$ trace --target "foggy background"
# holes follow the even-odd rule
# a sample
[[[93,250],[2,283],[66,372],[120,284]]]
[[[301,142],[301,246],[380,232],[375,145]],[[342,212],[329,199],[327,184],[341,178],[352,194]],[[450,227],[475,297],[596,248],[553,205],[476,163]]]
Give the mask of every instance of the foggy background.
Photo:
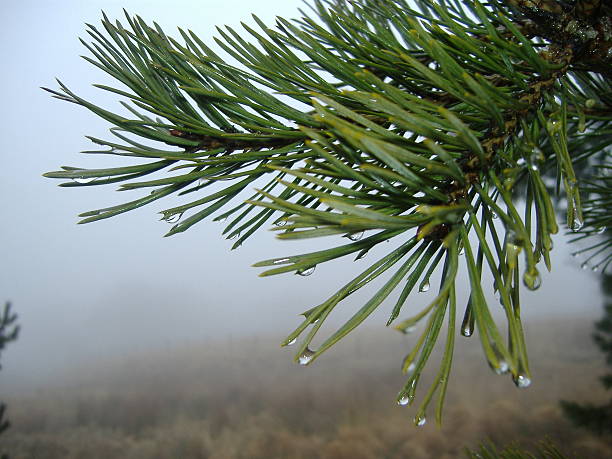
[[[40,86],[57,89],[56,76],[78,95],[111,109],[118,109],[117,97],[92,87],[92,83],[113,84],[106,75],[78,57],[87,52],[76,37],[87,39],[85,22],[98,26],[102,8],[110,18],[123,19],[122,7],[148,21],[157,21],[169,35],[177,37],[176,26],[191,29],[215,50],[213,26],[227,24],[239,29],[241,19],[252,24],[251,11],[271,25],[275,15],[297,18],[302,1],[153,1],[117,0],[9,1],[0,2],[0,42],[2,99],[0,149],[3,159],[0,186],[4,223],[0,226],[0,300],[11,300],[23,330],[18,340],[3,353],[0,390],[35,386],[62,374],[66,368],[115,356],[209,340],[226,341],[256,335],[265,336],[258,345],[273,348],[300,322],[298,314],[324,300],[368,265],[343,259],[319,267],[310,278],[287,274],[270,278],[257,278],[258,270],[249,266],[262,259],[298,253],[338,243],[333,237],[300,243],[275,240],[272,232],[261,231],[236,251],[230,252],[231,242],[221,238],[222,224],[206,221],[177,236],[162,238],[170,225],[159,221],[159,211],[172,205],[164,200],[117,217],[86,225],[76,225],[76,214],[140,197],[139,191],[116,193],[113,186],[63,189],[56,186],[60,181],[42,178],[42,173],[67,166],[96,167],[117,164],[116,159],[77,154],[92,147],[85,134],[108,139],[109,124],[78,106],[53,99]],[[570,257],[565,236],[556,236],[552,274],[541,268],[543,285],[537,292],[523,292],[523,311],[529,341],[529,320],[537,317],[581,316],[595,321],[602,313],[598,277],[580,269],[580,261]],[[383,329],[390,305],[368,320],[366,326]],[[431,296],[413,293],[407,307],[414,312]],[[350,301],[339,309],[350,312],[362,304]],[[289,359],[287,353],[278,352],[279,358]],[[371,262],[373,253],[364,260]]]

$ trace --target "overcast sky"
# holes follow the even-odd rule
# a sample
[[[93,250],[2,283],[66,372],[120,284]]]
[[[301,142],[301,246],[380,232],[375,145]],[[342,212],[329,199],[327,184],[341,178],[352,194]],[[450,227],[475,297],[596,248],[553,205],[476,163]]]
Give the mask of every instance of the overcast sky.
[[[0,186],[4,223],[0,228],[1,254],[0,297],[12,301],[24,331],[19,340],[3,353],[0,381],[36,381],[75,362],[181,343],[267,332],[278,343],[298,322],[297,314],[321,302],[366,266],[346,260],[320,267],[311,277],[285,275],[262,279],[250,264],[263,259],[333,245],[332,239],[302,243],[275,241],[272,233],[264,231],[237,251],[230,252],[231,243],[220,236],[222,224],[207,221],[171,238],[161,238],[170,225],[159,221],[159,211],[167,206],[162,203],[93,224],[76,225],[77,213],[137,198],[138,192],[117,193],[112,186],[78,189],[57,188],[57,182],[40,176],[63,165],[93,167],[109,164],[107,159],[77,154],[92,147],[85,135],[107,138],[108,124],[80,107],[51,98],[40,86],[56,87],[57,76],[76,93],[114,109],[116,98],[90,86],[94,83],[110,83],[104,74],[78,57],[88,51],[78,42],[78,36],[86,38],[85,23],[99,24],[102,9],[112,18],[123,18],[122,7],[148,21],[157,21],[167,33],[178,37],[177,26],[191,29],[209,44],[216,25],[228,24],[238,28],[241,20],[251,21],[251,11],[271,25],[275,16],[297,17],[298,0],[248,2],[236,0],[161,1],[111,0],[81,0],[0,2],[0,55],[4,61],[0,80],[3,93],[0,151],[4,158]],[[556,240],[553,274],[543,273],[543,286],[539,291],[524,293],[524,316],[580,313],[596,319],[602,312],[598,281],[590,272],[581,271],[559,235]],[[384,316],[379,314],[369,324],[384,327]],[[427,301],[417,295],[412,305]]]

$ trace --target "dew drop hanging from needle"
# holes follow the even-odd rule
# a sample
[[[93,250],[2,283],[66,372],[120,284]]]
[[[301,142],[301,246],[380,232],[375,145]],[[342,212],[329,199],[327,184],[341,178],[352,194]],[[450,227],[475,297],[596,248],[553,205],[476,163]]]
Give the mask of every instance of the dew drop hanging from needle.
[[[576,214],[572,222],[571,228],[570,228],[573,232],[577,232],[581,230],[584,225],[584,221],[583,221],[582,217],[577,214]]]
[[[299,364],[302,365],[307,365],[312,359],[314,355],[314,352],[308,348],[306,348],[302,354],[298,359]]]
[[[165,219],[167,223],[171,224],[176,223],[182,218],[183,213],[178,213],[170,215],[168,218]]]
[[[410,397],[407,395],[403,395],[402,397],[398,399],[397,403],[401,406],[405,406],[409,404],[410,402]]]
[[[462,324],[461,329],[461,335],[465,337],[471,337],[473,333],[473,324],[469,321],[471,320],[467,320]]]
[[[311,267],[300,269],[296,271],[296,274],[304,277],[309,276],[315,272],[316,266],[311,266]]]
[[[508,364],[505,360],[500,360],[497,367],[494,370],[495,373],[499,375],[506,374],[509,370],[510,368]]]
[[[290,261],[290,259],[288,258],[280,258],[282,259],[277,259],[273,261],[272,262],[273,265],[284,264]]]
[[[420,284],[419,288],[419,292],[427,292],[430,288],[430,284],[428,280],[426,279]]]
[[[526,388],[530,386],[531,382],[531,381],[527,376],[520,374],[517,377],[513,378],[513,380],[515,384],[518,388]]]
[[[361,232],[350,233],[345,236],[346,237],[352,241],[358,241],[363,237],[364,233],[364,231],[359,231]]]
[[[533,271],[526,271],[523,276],[523,282],[526,287],[530,290],[536,290],[540,288],[541,284],[541,277],[538,271],[534,269]]]
[[[75,177],[77,178],[72,178],[73,181],[80,184],[86,184],[91,182],[95,180],[95,177]]]

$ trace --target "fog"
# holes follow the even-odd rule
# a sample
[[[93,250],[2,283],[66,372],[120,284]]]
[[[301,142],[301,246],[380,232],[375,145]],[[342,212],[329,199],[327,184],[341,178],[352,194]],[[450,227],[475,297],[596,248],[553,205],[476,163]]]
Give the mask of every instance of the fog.
[[[275,346],[299,323],[298,314],[319,303],[366,266],[364,261],[353,263],[345,259],[320,267],[308,278],[288,274],[269,278],[257,278],[258,270],[249,266],[256,261],[332,245],[333,238],[296,243],[276,241],[272,232],[262,231],[237,251],[229,251],[232,244],[221,237],[222,224],[206,221],[181,234],[163,239],[169,224],[160,221],[158,212],[169,205],[163,202],[94,224],[76,225],[78,213],[136,198],[139,192],[115,192],[113,186],[65,189],[40,175],[64,165],[90,167],[111,164],[108,159],[77,154],[92,147],[85,134],[108,139],[108,124],[80,107],[51,98],[40,86],[56,88],[56,76],[78,94],[108,108],[118,107],[115,97],[91,87],[91,83],[111,83],[103,73],[78,57],[88,51],[77,41],[79,36],[87,39],[84,23],[99,24],[102,9],[112,18],[123,19],[122,7],[148,21],[157,21],[169,34],[177,36],[175,26],[190,28],[206,42],[211,42],[215,25],[228,24],[238,28],[241,19],[251,23],[251,11],[271,25],[275,15],[295,17],[302,3],[296,0],[247,2],[235,0],[163,1],[32,1],[0,3],[0,54],[4,59],[1,77],[4,107],[1,123],[0,150],[4,158],[0,191],[5,222],[0,229],[1,253],[0,298],[12,301],[22,327],[21,337],[2,354],[3,371],[0,375],[3,387],[40,383],[63,372],[66,367],[138,351],[167,348],[191,342],[227,339],[261,334],[272,337],[265,345]],[[596,319],[601,313],[601,299],[597,276],[579,269],[580,262],[570,257],[565,235],[556,236],[552,273],[543,273],[543,285],[538,292],[524,292],[523,309],[527,323],[535,317],[580,315]],[[382,312],[368,320],[370,326],[383,327],[386,320]],[[426,303],[428,295],[414,295],[410,308]],[[358,305],[358,298],[342,309]]]

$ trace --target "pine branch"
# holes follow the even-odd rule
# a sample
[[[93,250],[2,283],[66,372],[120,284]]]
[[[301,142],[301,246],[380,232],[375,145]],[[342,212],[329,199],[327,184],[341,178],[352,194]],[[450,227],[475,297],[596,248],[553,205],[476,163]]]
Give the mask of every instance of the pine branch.
[[[234,249],[271,220],[280,239],[347,236],[348,240],[331,239],[332,248],[262,261],[254,266],[267,268],[261,276],[292,272],[309,276],[320,263],[349,255],[358,260],[386,240],[397,239],[398,245],[367,265],[362,272],[321,304],[302,313],[304,320],[282,345],[298,341],[295,360],[308,365],[354,329],[386,301],[397,295],[387,326],[397,322],[413,289],[429,290],[431,274],[441,268],[442,276],[437,296],[427,307],[394,325],[405,333],[422,321],[426,323],[416,345],[403,362],[408,381],[397,397],[400,404],[412,404],[422,372],[447,322],[446,342],[438,374],[417,411],[415,422],[422,426],[430,403],[437,394],[435,417],[439,423],[452,363],[457,310],[456,283],[459,270],[469,271],[470,292],[460,330],[465,337],[477,331],[488,364],[499,374],[509,373],[518,387],[527,387],[531,379],[520,314],[520,283],[533,291],[540,286],[539,263],[551,269],[552,234],[559,232],[554,207],[566,206],[568,227],[580,236],[591,236],[593,225],[609,225],[605,208],[611,188],[606,177],[585,178],[608,169],[612,92],[607,75],[607,6],[583,3],[570,9],[554,1],[491,3],[472,1],[419,1],[417,10],[403,0],[388,1],[313,1],[312,14],[291,22],[280,17],[274,30],[255,17],[259,30],[242,24],[256,45],[231,28],[218,29],[217,46],[241,64],[233,67],[190,31],[179,30],[181,42],[126,12],[128,27],[102,19],[105,35],[90,25],[91,44],[83,42],[93,56],[86,59],[115,78],[121,87],[97,86],[125,98],[126,115],[110,112],[76,95],[60,82],[60,91],[48,90],[56,97],[82,106],[110,122],[117,141],[91,139],[108,149],[85,153],[128,156],[145,162],[126,167],[93,169],[66,166],[45,176],[71,180],[62,186],[87,186],[123,182],[120,190],[153,190],[125,204],[83,213],[81,224],[111,217],[174,194],[200,197],[162,212],[162,219],[175,223],[168,235],[182,232],[209,216],[228,221],[223,234],[236,239]],[[379,277],[387,280],[353,316],[315,349],[313,342],[325,320],[338,304]],[[504,338],[492,316],[481,279],[489,271],[507,320],[508,336]],[[578,30],[592,29],[583,40],[568,26],[574,13]],[[603,271],[612,257],[609,241],[603,250]],[[547,17],[564,28],[539,27]],[[248,187],[257,191],[246,201],[243,194]],[[166,174],[143,182],[140,177],[162,173]],[[553,198],[563,190],[566,198]]]

